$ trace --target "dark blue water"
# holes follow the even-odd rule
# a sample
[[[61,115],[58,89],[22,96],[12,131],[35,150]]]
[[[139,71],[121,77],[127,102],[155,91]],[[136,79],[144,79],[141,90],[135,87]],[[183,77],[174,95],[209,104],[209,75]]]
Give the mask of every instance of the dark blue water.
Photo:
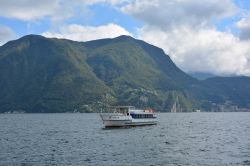
[[[103,129],[101,120],[98,114],[0,114],[0,165],[85,165],[115,166],[166,165],[187,165],[194,166],[199,165],[203,166],[210,165],[226,166],[231,165],[250,165],[250,113],[163,113],[158,115],[159,119],[159,124],[154,126],[137,127],[122,129],[113,129],[111,130]]]

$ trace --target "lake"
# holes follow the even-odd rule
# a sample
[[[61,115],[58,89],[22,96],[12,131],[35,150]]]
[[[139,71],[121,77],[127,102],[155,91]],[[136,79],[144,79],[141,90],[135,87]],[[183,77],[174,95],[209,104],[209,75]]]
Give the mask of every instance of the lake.
[[[68,114],[0,114],[0,165],[6,166],[11,165],[20,165],[25,166],[36,165],[76,165],[93,166],[97,165],[104,166],[149,166],[168,165],[173,166],[177,165],[204,166],[221,166],[250,165],[250,113],[159,113],[158,116],[159,121],[158,125],[150,126],[115,129],[103,129],[102,122],[98,114]]]

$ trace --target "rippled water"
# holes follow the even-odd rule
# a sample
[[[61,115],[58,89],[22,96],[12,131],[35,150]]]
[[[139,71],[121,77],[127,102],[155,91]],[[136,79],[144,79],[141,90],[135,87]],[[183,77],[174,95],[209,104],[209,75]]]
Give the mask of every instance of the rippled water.
[[[101,120],[98,114],[0,114],[0,165],[94,165],[115,166],[119,165],[123,166],[146,165],[188,165],[193,166],[200,165],[204,166],[209,165],[250,165],[250,113],[163,113],[158,115],[160,124],[153,126],[137,127],[121,129],[103,129]]]

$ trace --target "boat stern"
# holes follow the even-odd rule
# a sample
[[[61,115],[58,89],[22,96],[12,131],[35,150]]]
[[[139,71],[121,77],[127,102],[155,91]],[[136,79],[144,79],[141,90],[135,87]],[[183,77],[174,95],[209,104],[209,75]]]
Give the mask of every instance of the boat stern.
[[[100,116],[102,120],[105,127],[119,127],[126,126],[131,123],[132,120],[130,116],[127,116],[123,114],[119,113],[101,113]]]

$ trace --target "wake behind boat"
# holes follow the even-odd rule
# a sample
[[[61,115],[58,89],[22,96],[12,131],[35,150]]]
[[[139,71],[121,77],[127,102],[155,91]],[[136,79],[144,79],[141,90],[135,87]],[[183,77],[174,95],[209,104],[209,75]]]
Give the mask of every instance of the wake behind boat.
[[[157,119],[156,115],[152,109],[144,110],[136,109],[135,107],[131,106],[113,106],[115,107],[110,107],[112,111],[109,113],[101,113],[100,115],[102,120],[105,127],[116,127],[135,126],[149,125],[153,125],[157,124]]]

